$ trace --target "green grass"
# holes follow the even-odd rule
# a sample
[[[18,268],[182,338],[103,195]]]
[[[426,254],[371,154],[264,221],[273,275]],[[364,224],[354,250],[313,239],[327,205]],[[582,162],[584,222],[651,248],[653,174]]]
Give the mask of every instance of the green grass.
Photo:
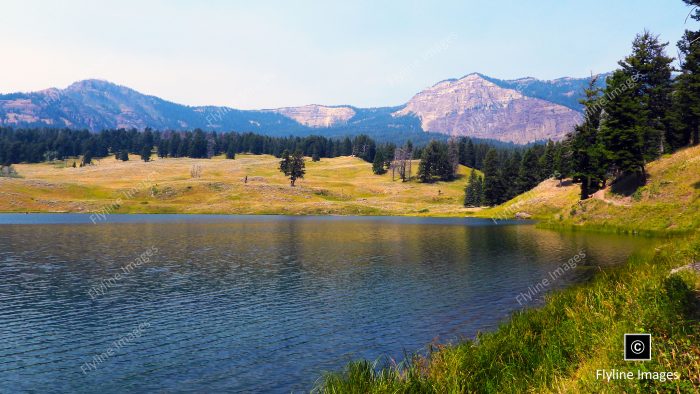
[[[700,389],[700,321],[698,317],[698,295],[700,280],[697,274],[689,272],[669,276],[670,269],[689,263],[700,256],[700,237],[689,239],[671,239],[663,246],[634,255],[626,265],[601,272],[591,281],[550,295],[544,306],[516,313],[495,332],[479,334],[475,340],[436,348],[427,356],[416,356],[399,365],[379,365],[363,361],[351,363],[341,372],[327,374],[319,382],[316,391],[330,393],[384,393],[529,392],[696,392]],[[624,362],[622,355],[623,333],[644,332],[653,333],[653,360],[644,363]],[[607,382],[595,379],[596,369],[613,369],[624,370],[673,371],[682,374],[679,381],[632,380]]]

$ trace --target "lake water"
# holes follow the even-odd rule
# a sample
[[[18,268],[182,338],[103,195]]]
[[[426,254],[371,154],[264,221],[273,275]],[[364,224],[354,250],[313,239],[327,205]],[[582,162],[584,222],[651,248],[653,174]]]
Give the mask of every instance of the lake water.
[[[530,290],[549,277],[548,290],[584,280],[599,265],[619,264],[649,240],[607,235],[554,232],[519,223],[469,219],[165,215],[112,215],[93,225],[88,215],[60,214],[0,215],[0,391],[83,392],[272,392],[309,391],[323,371],[340,369],[347,361],[388,356],[401,359],[406,352],[422,351],[430,342],[446,343],[497,327],[513,311],[542,301],[524,302],[521,293],[542,294]],[[552,280],[552,272],[583,251],[585,258],[575,268]]]

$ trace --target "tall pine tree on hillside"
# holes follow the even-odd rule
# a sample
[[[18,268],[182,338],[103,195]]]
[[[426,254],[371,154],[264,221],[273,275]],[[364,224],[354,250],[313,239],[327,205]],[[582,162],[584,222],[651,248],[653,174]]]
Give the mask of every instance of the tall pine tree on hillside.
[[[495,205],[505,200],[504,197],[505,193],[501,178],[500,169],[500,163],[498,155],[495,149],[490,149],[487,153],[484,159],[483,171],[484,175],[483,190],[483,203],[486,205]]]
[[[675,90],[673,98],[674,117],[675,123],[667,139],[671,148],[676,149],[690,144],[695,145],[700,144],[700,31],[686,30],[682,38],[677,44],[680,54],[680,74],[674,79]],[[695,7],[689,16],[696,21],[700,21],[700,0],[683,0],[687,5]]]
[[[608,81],[603,99],[605,115],[601,129],[601,138],[610,160],[615,175],[623,174],[628,175],[634,174],[640,176],[641,184],[646,180],[645,164],[663,154],[667,130],[671,129],[671,114],[670,109],[672,86],[670,65],[673,59],[665,55],[666,43],[659,42],[658,37],[646,31],[634,37],[632,53],[620,62],[621,69],[615,71]]]
[[[602,111],[601,89],[596,86],[598,76],[594,76],[590,79],[588,87],[584,91],[585,98],[580,101],[585,110],[585,116],[583,122],[575,127],[573,134],[568,137],[568,144],[574,171],[572,175],[574,182],[581,183],[581,199],[586,199],[589,195],[605,185],[608,167],[606,156],[599,133]],[[557,172],[564,173],[561,168],[564,158],[559,157],[555,159],[558,167]]]

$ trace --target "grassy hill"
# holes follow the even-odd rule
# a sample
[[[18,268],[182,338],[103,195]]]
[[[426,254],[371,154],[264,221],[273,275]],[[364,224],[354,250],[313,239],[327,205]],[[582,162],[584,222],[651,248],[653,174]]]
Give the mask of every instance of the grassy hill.
[[[50,163],[14,165],[21,178],[0,178],[0,212],[75,212],[158,213],[299,214],[463,216],[470,211],[463,207],[464,189],[469,169],[461,166],[459,170],[459,179],[453,182],[423,183],[392,181],[391,172],[380,176],[372,174],[371,164],[354,157],[339,157],[318,162],[306,161],[306,177],[297,181],[297,187],[290,187],[288,181],[278,170],[278,159],[272,156],[239,155],[235,160],[227,160],[221,157],[210,159],[159,159],[146,163],[133,156],[125,163],[111,157],[95,161],[94,165],[72,169],[72,160]],[[201,177],[192,177],[191,171],[194,165],[201,167]],[[413,164],[413,173],[417,172],[418,164],[417,160]]]
[[[667,155],[649,164],[647,168],[649,176],[647,184],[629,196],[614,193],[610,187],[597,193],[589,200],[579,201],[579,186],[566,183],[560,188],[555,180],[547,180],[531,191],[523,194],[497,207],[479,211],[477,216],[513,218],[516,213],[527,213],[540,220],[544,226],[578,228],[606,231],[642,233],[680,233],[692,231],[700,227],[700,146],[685,149],[671,155]]]

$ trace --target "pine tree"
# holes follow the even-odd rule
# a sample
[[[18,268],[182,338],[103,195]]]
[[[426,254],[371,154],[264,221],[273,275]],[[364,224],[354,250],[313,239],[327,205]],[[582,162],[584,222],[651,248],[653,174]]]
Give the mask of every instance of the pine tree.
[[[481,177],[477,175],[474,169],[472,169],[470,175],[468,182],[465,188],[465,193],[464,206],[469,207],[476,207],[481,206],[482,198],[482,188]]]
[[[375,154],[375,155],[373,163],[372,168],[374,174],[379,175],[383,174],[387,172],[385,165],[385,160],[383,152],[380,148]]]
[[[235,159],[236,153],[235,147],[234,144],[229,142],[228,147],[226,153],[226,158],[229,159]]]
[[[571,154],[571,160],[573,164],[573,181],[581,183],[581,199],[586,199],[592,193],[604,186],[608,169],[608,165],[601,135],[599,130],[603,108],[601,95],[601,89],[596,86],[597,76],[593,76],[589,82],[588,86],[584,91],[585,98],[580,101],[585,110],[584,121],[575,127],[573,134],[568,137],[568,144]],[[570,161],[565,159],[565,148],[559,148],[555,160],[560,181],[567,172],[564,166]]]
[[[128,161],[129,159],[129,155],[128,150],[124,149],[119,152],[119,159],[122,161]]]
[[[483,204],[488,205],[496,205],[504,200],[504,189],[501,178],[500,165],[498,154],[495,149],[490,149],[487,153],[484,159],[483,174],[484,172],[483,191]]]
[[[298,149],[291,157],[288,150],[285,150],[282,155],[282,159],[279,166],[281,172],[290,178],[290,185],[294,188],[295,183],[298,178],[303,178],[305,174],[305,165],[304,158],[302,152]]]
[[[188,156],[192,158],[208,158],[208,142],[203,131],[199,129],[195,129],[191,144],[189,148]]]
[[[507,155],[501,160],[500,177],[503,188],[503,193],[502,200],[504,201],[512,198],[523,192],[518,179],[522,162],[522,156],[519,150],[515,150],[515,151]]]
[[[421,154],[421,160],[419,164],[418,174],[419,178],[422,182],[432,182],[436,176],[441,180],[446,181],[453,180],[455,175],[454,154],[450,156],[448,145],[437,141],[432,140],[423,150]]]
[[[543,155],[540,157],[538,165],[540,170],[539,178],[542,180],[547,179],[552,177],[554,172],[554,156],[556,148],[554,143],[552,140],[548,140]]]
[[[140,153],[141,159],[145,162],[149,162],[151,157],[151,147],[144,145],[141,151],[141,155]]]
[[[81,166],[84,166],[92,164],[92,152],[89,150],[85,152],[82,159]]]
[[[674,79],[675,91],[673,97],[673,116],[674,124],[667,135],[667,141],[673,150],[690,144],[695,145],[700,144],[700,31],[694,31],[686,30],[682,38],[677,44],[681,55],[680,64],[680,74]],[[694,7],[690,18],[700,22],[700,0],[683,0],[688,5]]]
[[[605,113],[600,133],[604,147],[613,167],[614,175],[637,175],[641,184],[646,180],[645,166],[647,162],[656,158],[664,151],[665,131],[671,130],[671,96],[672,88],[670,63],[674,60],[665,54],[666,43],[660,43],[657,37],[646,31],[634,37],[632,54],[619,62],[621,69],[615,71],[608,81],[603,100]]]
[[[519,167],[516,183],[519,191],[519,193],[525,192],[537,186],[540,180],[539,172],[537,171],[538,167],[538,158],[533,148],[531,148],[526,150]]]

